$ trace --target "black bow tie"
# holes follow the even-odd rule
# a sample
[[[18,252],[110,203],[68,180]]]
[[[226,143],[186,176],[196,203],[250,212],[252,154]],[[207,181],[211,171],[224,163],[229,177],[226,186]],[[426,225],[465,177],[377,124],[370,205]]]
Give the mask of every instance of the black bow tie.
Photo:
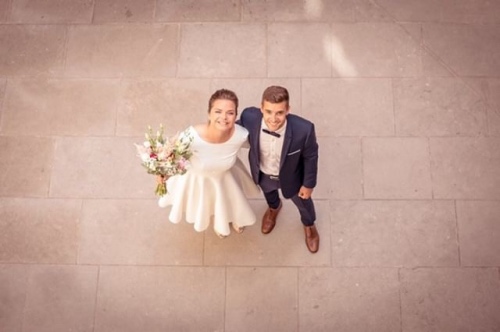
[[[262,129],[263,132],[265,133],[273,136],[279,138],[281,135],[275,132],[270,131],[266,129]]]

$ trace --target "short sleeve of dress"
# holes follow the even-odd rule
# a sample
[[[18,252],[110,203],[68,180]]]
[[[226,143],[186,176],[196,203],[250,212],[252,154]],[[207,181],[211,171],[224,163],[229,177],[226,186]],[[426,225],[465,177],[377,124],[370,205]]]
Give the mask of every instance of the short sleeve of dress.
[[[235,127],[235,138],[240,145],[242,145],[247,141],[248,135],[249,134],[246,128],[236,124]]]

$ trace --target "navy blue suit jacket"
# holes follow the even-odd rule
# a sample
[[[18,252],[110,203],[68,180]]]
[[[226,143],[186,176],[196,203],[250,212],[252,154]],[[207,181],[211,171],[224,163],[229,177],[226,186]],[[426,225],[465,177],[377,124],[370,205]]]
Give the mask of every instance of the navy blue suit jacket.
[[[315,188],[317,181],[318,157],[318,146],[315,132],[315,128],[313,123],[305,119],[293,114],[287,114],[287,123],[280,163],[280,170],[279,174],[281,190],[284,197],[289,198],[297,194],[302,186],[309,188]],[[252,177],[255,183],[259,183],[260,146],[259,143],[262,119],[262,113],[259,108],[254,107],[244,108],[238,123],[247,129],[249,133],[249,143],[250,147],[249,156],[249,161]]]

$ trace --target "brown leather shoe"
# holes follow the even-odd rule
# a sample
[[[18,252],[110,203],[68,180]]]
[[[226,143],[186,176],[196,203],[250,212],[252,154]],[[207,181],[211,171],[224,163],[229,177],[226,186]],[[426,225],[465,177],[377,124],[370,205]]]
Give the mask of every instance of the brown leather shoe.
[[[313,226],[304,226],[305,234],[305,239],[306,245],[308,249],[311,253],[316,253],[319,249],[319,234],[317,230],[315,225],[311,225]]]
[[[277,216],[279,212],[282,207],[281,201],[279,207],[275,209],[269,208],[268,208],[263,217],[262,220],[261,230],[263,234],[268,234],[274,229],[276,222]]]

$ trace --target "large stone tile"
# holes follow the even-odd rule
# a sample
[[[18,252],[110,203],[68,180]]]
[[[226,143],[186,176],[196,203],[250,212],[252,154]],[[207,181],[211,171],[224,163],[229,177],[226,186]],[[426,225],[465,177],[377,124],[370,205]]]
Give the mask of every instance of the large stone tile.
[[[498,277],[498,269],[460,269],[456,268],[448,269],[433,269],[424,268],[412,270],[401,270],[402,330],[406,332],[420,331],[437,332],[476,331],[498,331],[500,324],[500,317],[497,312],[500,307],[500,281]]]
[[[153,21],[155,6],[155,0],[144,0],[140,1],[132,0],[96,0],[95,3],[93,22],[97,23],[120,22],[149,22]]]
[[[423,79],[395,79],[394,84],[394,102],[396,118],[396,134],[402,136],[475,136],[487,134],[487,106],[482,98],[460,80],[456,78],[425,78]]]
[[[439,1],[427,0],[402,2],[397,0],[377,0],[377,3],[384,8],[399,21],[412,22],[444,22],[467,23],[500,23],[500,5],[498,2],[486,0],[447,0]]]
[[[397,266],[457,266],[459,262],[458,256],[457,235],[455,216],[455,208],[452,201],[333,201],[332,206],[332,224],[331,228],[332,240],[332,265],[337,266],[374,266],[378,267]]]
[[[90,0],[46,0],[42,1],[32,0],[14,0],[12,4],[10,20],[17,23],[32,23],[36,24],[59,23],[91,23],[93,11],[94,1]]]
[[[15,135],[21,133],[28,133],[32,135],[87,135],[91,136],[108,135],[114,135],[116,118],[116,102],[119,98],[119,88],[117,81],[111,80],[22,80],[10,80],[7,90],[3,113],[1,132],[8,135]]]
[[[286,9],[283,5],[283,2],[279,0],[244,0],[242,3],[242,21],[251,21],[272,22],[276,21],[289,22],[301,22],[305,21],[314,22],[323,22],[327,21],[338,22],[380,21],[391,21],[385,10],[372,1],[366,0],[357,0],[347,3],[341,0],[317,1],[312,1],[290,0],[286,2]]]
[[[394,23],[359,23],[357,24],[332,24],[332,54],[333,76],[350,77],[408,77],[421,76],[422,72],[421,59],[421,49],[419,43],[400,26]]]
[[[62,25],[0,25],[0,60],[0,76],[32,76],[51,75],[56,76],[61,74],[63,69],[66,32],[67,28]]]
[[[228,268],[227,273],[226,305],[225,322],[225,331],[297,331],[298,317],[297,268],[261,268],[249,267],[247,268]]]
[[[239,78],[266,77],[266,27],[262,24],[226,24],[215,23],[211,24],[187,24],[182,26],[181,33],[179,63],[177,77],[211,77],[224,78],[228,77]]]
[[[29,267],[25,265],[0,265],[0,326],[2,327],[2,331],[11,332],[22,332],[23,313],[26,299],[26,291],[28,271]]]
[[[35,197],[47,197],[50,181],[50,171],[53,165],[54,147],[53,139],[40,137],[34,137],[0,136],[0,196],[4,196],[16,197],[20,196]]]
[[[0,262],[36,263],[75,264],[78,250],[80,231],[79,219],[81,206],[81,202],[75,200],[9,199],[0,199]]]
[[[390,136],[394,135],[394,117],[392,101],[392,89],[390,80],[384,79],[302,79],[302,104],[303,112],[316,126],[316,132],[318,136]]]
[[[27,290],[26,306],[24,314],[23,331],[51,332],[60,331],[93,331],[98,275],[98,267],[90,266],[31,266]]]
[[[158,0],[156,3],[155,20],[165,22],[212,22],[235,21],[240,21],[240,2],[237,0],[175,0]]]
[[[398,273],[396,269],[347,269],[317,268],[300,268],[299,273],[299,296],[300,302],[299,331],[401,331],[401,326]]]
[[[457,201],[457,214],[459,235],[461,262],[462,266],[500,266],[500,257],[498,254],[500,251],[500,201]]]
[[[479,137],[480,138],[430,138],[430,145],[432,175],[434,198],[456,199],[500,199],[500,139]]]
[[[331,77],[332,73],[331,60],[332,54],[330,35],[330,26],[325,23],[294,24],[290,23],[278,23],[269,25],[267,34],[268,64],[267,72],[269,77]]]
[[[147,174],[146,170],[142,167],[134,143],[141,143],[140,139],[124,138],[75,138],[68,137],[58,139],[56,149],[49,196],[53,197],[78,198],[153,198],[156,181],[152,175]]]
[[[102,264],[143,265],[201,265],[203,257],[203,235],[194,231],[191,225],[184,223],[180,225],[174,225],[168,221],[168,210],[159,209],[156,200],[86,200],[83,205],[81,225],[81,243],[79,247],[78,264]]]
[[[229,79],[213,79],[211,82],[211,87],[210,91],[215,91],[218,89],[225,88],[233,91],[237,94],[239,101],[239,111],[241,112],[244,108],[253,106],[256,107],[261,107],[262,95],[265,89],[270,86],[275,85],[283,86],[288,90],[290,99],[289,103],[290,107],[290,112],[299,115],[303,115],[301,107],[302,104],[301,83],[300,79],[296,78],[289,79],[285,78],[279,79]],[[304,111],[306,118],[307,116],[307,110]]]
[[[318,141],[319,147],[318,184],[314,191],[314,198],[337,199],[361,199],[363,195],[362,188],[362,174],[361,141],[357,138],[341,138],[319,137]]]
[[[161,267],[101,267],[99,283],[95,328],[95,332],[178,331],[220,331],[224,330],[225,278],[225,269],[210,267],[179,267],[175,268]]]
[[[212,93],[209,89],[209,80],[187,79],[170,79],[166,80],[149,80],[127,81],[123,82],[123,97],[119,102],[117,119],[117,135],[136,136],[143,136],[148,126],[158,128],[160,124],[164,125],[166,135],[172,135],[192,125],[206,122],[208,115],[208,101]]]
[[[320,250],[315,254],[311,254],[306,247],[303,227],[298,210],[290,200],[283,200],[283,207],[278,217],[276,226],[272,233],[265,235],[261,233],[261,219],[268,205],[262,199],[250,202],[257,217],[257,222],[252,226],[246,227],[242,234],[233,233],[222,241],[211,231],[206,234],[204,264],[209,265],[258,266],[325,266],[330,265],[330,221],[329,206],[327,201],[314,200],[317,218],[316,223],[320,237]]]
[[[66,74],[70,76],[85,77],[132,77],[137,76],[174,77],[176,72],[178,41],[178,27],[174,25],[119,24],[119,25],[74,26],[70,28],[66,64]]]
[[[448,65],[460,76],[469,76],[500,77],[500,35],[497,29],[491,26],[477,25],[464,25],[424,24],[424,41],[428,47]]]
[[[414,199],[423,199],[432,198],[432,190],[428,140],[424,138],[364,138],[362,147],[363,153],[364,194],[365,198]]]

